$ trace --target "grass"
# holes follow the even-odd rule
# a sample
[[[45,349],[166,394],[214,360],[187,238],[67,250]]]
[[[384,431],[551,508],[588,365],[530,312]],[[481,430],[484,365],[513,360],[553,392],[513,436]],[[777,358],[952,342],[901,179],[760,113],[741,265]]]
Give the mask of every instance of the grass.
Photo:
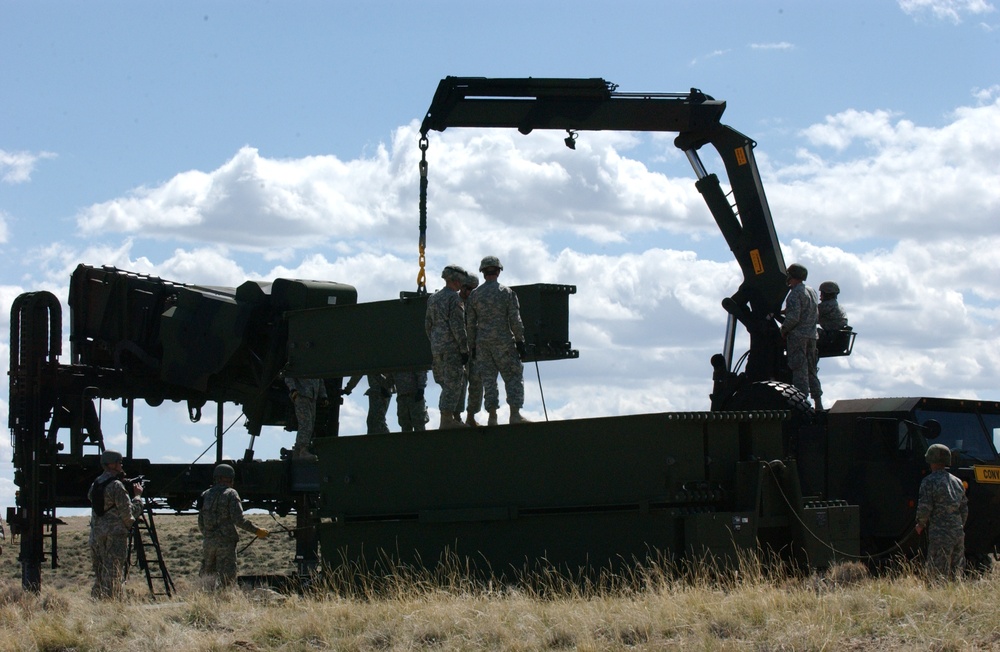
[[[127,598],[123,603],[93,602],[89,597],[91,578],[86,544],[87,518],[73,516],[60,531],[60,569],[43,568],[43,589],[38,595],[21,591],[16,547],[8,543],[0,560],[0,650],[353,650],[364,651],[421,650],[937,650],[1000,649],[1000,576],[990,573],[953,584],[926,586],[912,567],[902,566],[880,577],[870,577],[855,565],[843,565],[821,576],[767,571],[751,560],[735,572],[720,574],[696,566],[681,574],[659,566],[643,568],[587,586],[541,575],[504,587],[462,578],[459,566],[428,574],[404,569],[388,577],[343,583],[335,572],[328,578],[333,590],[317,590],[304,595],[283,595],[264,589],[212,593],[202,590],[197,576],[200,540],[191,517],[166,516],[157,518],[157,529],[178,594],[171,599],[150,600],[143,576],[132,569]],[[291,573],[294,541],[275,535],[252,545],[241,557],[242,573]],[[254,517],[255,522],[274,531],[279,529],[267,515]]]

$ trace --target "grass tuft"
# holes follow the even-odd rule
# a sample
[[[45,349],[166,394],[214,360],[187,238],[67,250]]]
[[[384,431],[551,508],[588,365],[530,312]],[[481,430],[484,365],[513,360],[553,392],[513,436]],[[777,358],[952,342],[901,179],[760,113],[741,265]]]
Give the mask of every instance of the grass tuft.
[[[86,519],[69,518],[60,529],[60,569],[44,570],[41,594],[21,591],[16,555],[0,556],[0,652],[11,650],[296,650],[348,650],[383,652],[398,650],[659,650],[663,649],[778,650],[939,650],[1000,649],[1000,602],[994,599],[1000,587],[1000,576],[991,570],[977,572],[961,583],[929,583],[913,562],[886,561],[875,575],[860,563],[845,562],[818,573],[787,562],[775,553],[740,553],[728,563],[710,556],[682,563],[654,556],[613,569],[567,569],[535,564],[501,579],[488,579],[472,563],[447,554],[429,569],[399,565],[384,557],[370,563],[327,567],[300,596],[262,587],[209,592],[197,573],[201,542],[187,517],[157,517],[157,527],[177,589],[175,597],[151,599],[143,574],[133,567],[124,600],[117,602],[91,601],[89,556],[86,552]],[[241,556],[241,572],[254,575],[291,574],[294,542],[277,536],[257,543]]]

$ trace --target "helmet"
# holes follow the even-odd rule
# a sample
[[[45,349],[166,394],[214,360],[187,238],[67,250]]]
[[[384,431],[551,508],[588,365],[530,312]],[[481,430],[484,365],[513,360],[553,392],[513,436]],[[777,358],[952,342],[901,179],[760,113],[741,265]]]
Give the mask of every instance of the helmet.
[[[214,479],[226,478],[231,479],[235,478],[235,471],[233,467],[227,464],[220,464],[215,467],[213,474]]]
[[[102,465],[122,462],[124,456],[119,452],[111,449],[101,452],[100,461]]]
[[[797,279],[801,281],[805,281],[808,274],[808,269],[799,264],[795,263],[787,267],[786,275],[791,278]]]
[[[443,279],[447,281],[456,280],[463,282],[468,274],[461,266],[452,264],[445,267],[441,275]]]
[[[483,258],[478,271],[482,272],[486,269],[491,268],[497,268],[502,271],[504,268],[500,262],[498,257],[490,255]]]
[[[474,289],[479,286],[480,282],[478,275],[469,272],[463,282],[463,286],[469,288]]]
[[[840,291],[838,284],[832,281],[826,281],[821,283],[819,287],[819,291],[824,294],[833,295],[838,295]]]
[[[949,448],[942,444],[933,444],[927,448],[925,455],[925,459],[928,464],[941,464],[950,465],[951,461],[951,452]]]

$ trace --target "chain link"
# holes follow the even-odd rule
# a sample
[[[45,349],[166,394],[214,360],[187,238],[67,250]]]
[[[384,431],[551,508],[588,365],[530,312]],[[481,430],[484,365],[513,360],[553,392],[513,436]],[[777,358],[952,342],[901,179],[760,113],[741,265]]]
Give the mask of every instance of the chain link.
[[[427,136],[422,134],[419,141],[421,153],[421,160],[419,164],[420,180],[418,261],[417,290],[419,294],[427,294],[425,265],[426,265],[425,251],[426,247],[428,167],[426,155],[429,144]]]

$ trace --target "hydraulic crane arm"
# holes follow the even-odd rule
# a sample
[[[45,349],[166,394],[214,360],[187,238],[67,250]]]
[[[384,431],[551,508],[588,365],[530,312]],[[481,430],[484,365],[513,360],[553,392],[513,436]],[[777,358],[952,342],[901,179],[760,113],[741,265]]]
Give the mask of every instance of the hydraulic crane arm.
[[[676,132],[675,145],[685,153],[698,178],[696,184],[741,268],[744,279],[737,292],[722,303],[731,316],[724,354],[726,372],[731,371],[735,325],[732,318],[739,320],[751,334],[751,347],[747,373],[751,380],[773,379],[782,344],[773,316],[778,314],[787,291],[784,261],[753,154],[755,141],[719,121],[727,104],[692,88],[689,93],[619,93],[616,85],[599,78],[579,79],[506,79],[447,77],[440,82],[420,129],[424,138],[430,130],[443,131],[449,127],[478,127],[515,128],[524,135],[536,129],[564,129],[570,132],[566,145],[572,147],[576,131],[635,131]],[[707,172],[697,152],[704,144],[711,144],[724,162],[732,193],[723,192],[717,175]]]

